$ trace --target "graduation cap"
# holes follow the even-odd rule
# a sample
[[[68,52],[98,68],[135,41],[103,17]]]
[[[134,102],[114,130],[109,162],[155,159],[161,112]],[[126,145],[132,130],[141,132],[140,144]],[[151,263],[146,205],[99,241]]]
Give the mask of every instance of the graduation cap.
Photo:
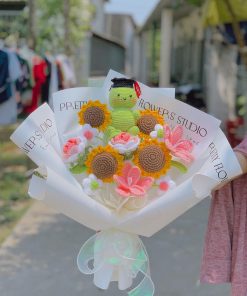
[[[111,87],[112,88],[125,87],[130,88],[134,88],[134,86],[135,80],[131,79],[121,78],[115,78],[111,80],[113,83]]]
[[[134,80],[133,79],[121,78],[114,78],[111,80],[113,83],[111,87],[112,88],[117,88],[121,87],[130,88],[134,88],[138,98],[140,97],[141,93],[140,87],[138,83]]]

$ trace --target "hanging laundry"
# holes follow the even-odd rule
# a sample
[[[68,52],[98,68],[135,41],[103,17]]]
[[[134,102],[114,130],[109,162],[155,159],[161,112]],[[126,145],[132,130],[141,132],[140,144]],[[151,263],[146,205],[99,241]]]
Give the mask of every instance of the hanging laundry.
[[[49,101],[49,91],[51,75],[51,70],[52,66],[49,60],[45,57],[44,56],[44,61],[46,65],[45,77],[45,81],[44,82],[41,86],[41,102],[44,103]]]
[[[64,83],[64,77],[62,67],[62,63],[58,60],[56,60],[57,72],[58,80],[58,84],[59,90],[61,90],[65,88]]]
[[[27,115],[31,113],[38,108],[39,101],[41,94],[41,89],[42,85],[46,80],[46,72],[47,66],[45,62],[40,56],[36,55],[37,56],[34,56],[32,61],[33,65],[32,72],[33,72],[34,84],[32,91],[32,100],[30,105],[25,106],[23,112]]]
[[[9,65],[8,58],[8,54],[5,52],[1,50],[0,51],[0,104],[1,104],[6,101],[11,97],[12,93],[11,94],[10,81],[9,72],[8,63]]]
[[[41,93],[41,99],[42,103],[47,101],[52,108],[52,94],[57,91],[59,90],[58,81],[58,72],[57,65],[55,59],[51,54],[47,53],[46,53],[44,57],[44,60],[47,66],[46,71],[46,79],[44,83],[42,84]]]
[[[59,90],[58,72],[56,61],[54,57],[47,53],[46,55],[46,59],[50,62],[51,66],[50,80],[49,87],[49,91],[48,102],[51,108],[53,108],[52,95]]]
[[[21,66],[22,75],[21,76],[17,81],[16,84],[17,90],[19,90],[21,97],[21,101],[23,105],[30,104],[32,96],[32,86],[31,71],[30,66],[27,60],[26,60],[18,53],[17,52],[17,56]]]
[[[76,79],[74,67],[72,61],[66,55],[62,54],[61,54],[57,56],[57,59],[59,62],[60,63],[63,74],[64,82],[64,88],[67,88],[74,87],[76,83]]]
[[[7,87],[10,87],[11,95],[5,101],[0,104],[0,125],[4,125],[8,124],[15,123],[17,119],[17,97],[16,82],[21,76],[22,75],[20,62],[19,61],[15,52],[6,48],[2,48],[2,50],[0,50],[6,54],[7,54],[8,60],[7,58],[9,77],[9,86]],[[6,68],[6,58],[4,64]],[[1,71],[2,73],[2,69],[1,67]]]

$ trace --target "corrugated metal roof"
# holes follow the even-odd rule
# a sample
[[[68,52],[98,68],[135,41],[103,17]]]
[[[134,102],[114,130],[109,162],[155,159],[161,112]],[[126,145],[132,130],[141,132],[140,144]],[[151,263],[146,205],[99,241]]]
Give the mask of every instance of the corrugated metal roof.
[[[141,28],[139,29],[139,33],[148,29],[152,26],[153,21],[158,20],[160,20],[161,16],[162,9],[166,8],[170,8],[174,10],[174,19],[178,19],[189,13],[193,8],[193,6],[184,2],[182,2],[182,4],[176,7],[176,4],[174,7],[174,3],[176,3],[172,0],[160,0]]]

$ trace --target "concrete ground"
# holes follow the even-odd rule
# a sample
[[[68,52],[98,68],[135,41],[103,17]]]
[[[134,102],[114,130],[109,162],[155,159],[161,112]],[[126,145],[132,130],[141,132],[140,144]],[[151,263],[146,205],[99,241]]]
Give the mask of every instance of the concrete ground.
[[[12,235],[5,241],[0,250],[0,296],[106,296],[127,295],[127,293],[118,291],[114,283],[108,291],[100,291],[92,284],[92,277],[81,274],[78,270],[76,264],[77,254],[82,244],[91,236],[93,232],[71,220],[46,208],[42,203],[36,202],[16,227]],[[152,278],[156,287],[155,296],[228,296],[230,289],[229,285],[220,285],[216,286],[206,285],[200,285],[198,280],[203,241],[208,212],[209,200],[205,200],[164,229],[152,237],[143,239],[150,257]]]

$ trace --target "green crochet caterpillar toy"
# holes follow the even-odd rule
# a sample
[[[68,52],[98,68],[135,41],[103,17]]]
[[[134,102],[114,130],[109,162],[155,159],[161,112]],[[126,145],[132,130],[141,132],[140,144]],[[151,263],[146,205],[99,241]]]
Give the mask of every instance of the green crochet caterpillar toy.
[[[108,140],[119,134],[121,132],[127,132],[133,135],[137,135],[139,133],[139,129],[137,125],[137,121],[140,116],[140,111],[131,109],[136,105],[137,100],[139,96],[139,85],[135,81],[131,79],[121,78],[112,78],[113,85],[112,85],[109,93],[110,105],[112,107],[111,116],[111,125],[107,128],[106,132],[106,136]]]

